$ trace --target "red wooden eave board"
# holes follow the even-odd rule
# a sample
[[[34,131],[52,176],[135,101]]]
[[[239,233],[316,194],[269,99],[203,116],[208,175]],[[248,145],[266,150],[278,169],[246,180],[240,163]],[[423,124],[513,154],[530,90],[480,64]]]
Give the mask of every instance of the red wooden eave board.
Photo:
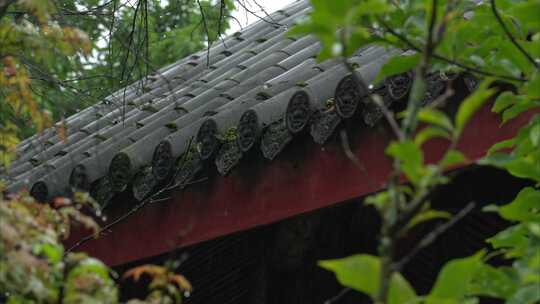
[[[146,205],[132,216],[121,222],[105,235],[85,243],[76,250],[85,251],[111,265],[118,265],[167,252],[175,247],[189,245],[258,226],[369,194],[383,187],[391,168],[389,160],[383,152],[390,138],[388,130],[382,127],[349,132],[350,148],[366,169],[361,171],[346,157],[340,144],[335,141],[324,146],[316,145],[307,135],[295,139],[272,163],[259,156],[241,160],[241,165],[226,177],[214,176],[173,194],[170,200]],[[471,161],[481,157],[493,143],[512,137],[520,126],[527,122],[531,115],[523,115],[501,127],[499,117],[491,112],[487,106],[481,109],[469,123],[460,142],[459,147]],[[426,161],[434,161],[440,158],[447,145],[444,140],[433,140],[424,146]],[[136,202],[114,202],[123,205],[122,212],[127,212],[129,205],[134,206]],[[67,243],[68,247],[78,239],[79,235],[71,238]]]

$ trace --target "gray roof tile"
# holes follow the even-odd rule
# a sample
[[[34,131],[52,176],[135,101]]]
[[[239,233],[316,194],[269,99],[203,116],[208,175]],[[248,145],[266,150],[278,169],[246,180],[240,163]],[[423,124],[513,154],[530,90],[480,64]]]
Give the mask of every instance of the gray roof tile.
[[[286,30],[312,11],[308,0],[301,0],[278,12],[213,45],[209,51],[202,50],[162,69],[137,82],[106,97],[103,102],[83,110],[65,120],[69,136],[62,142],[54,127],[21,142],[17,149],[19,156],[7,173],[9,192],[26,187],[39,199],[46,200],[58,195],[68,195],[76,188],[88,190],[103,204],[109,203],[115,193],[129,189],[137,200],[144,199],[159,183],[167,181],[184,185],[202,169],[205,162],[213,162],[220,174],[226,174],[241,162],[243,155],[258,146],[265,158],[274,159],[297,134],[307,129],[316,143],[324,143],[342,121],[359,114],[368,125],[380,119],[380,113],[362,102],[366,94],[354,85],[347,69],[336,59],[318,63],[314,59],[320,49],[320,43],[312,36],[293,38],[287,36]],[[389,56],[401,52],[376,46],[359,49],[350,59],[357,73],[371,84],[380,67]],[[389,101],[404,97],[410,83],[410,73],[372,85]],[[436,78],[431,85],[436,95],[438,82]]]

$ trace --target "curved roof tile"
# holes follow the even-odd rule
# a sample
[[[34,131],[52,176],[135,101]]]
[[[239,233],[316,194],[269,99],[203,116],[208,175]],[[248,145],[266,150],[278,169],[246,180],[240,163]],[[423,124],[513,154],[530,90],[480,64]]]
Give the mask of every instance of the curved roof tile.
[[[25,140],[17,147],[18,157],[7,173],[8,191],[14,191],[26,187],[39,199],[46,200],[58,195],[68,195],[75,189],[89,190],[100,203],[105,204],[117,193],[128,189],[136,199],[142,200],[160,183],[184,185],[202,169],[205,162],[213,162],[220,174],[226,174],[240,162],[245,153],[257,147],[265,158],[272,159],[298,134],[305,130],[310,132],[315,142],[324,143],[343,120],[359,114],[368,125],[380,118],[380,113],[362,102],[366,94],[354,85],[347,69],[336,59],[318,63],[314,59],[321,47],[316,37],[289,38],[286,33],[287,29],[312,11],[308,1],[301,0],[238,32],[211,47],[180,60],[108,96],[100,103],[81,111],[65,120],[68,137],[62,141],[54,127]],[[402,53],[398,50],[388,50],[375,45],[358,50],[350,59],[356,72],[389,102],[403,98],[410,84],[410,74],[372,84],[379,69],[389,56]]]

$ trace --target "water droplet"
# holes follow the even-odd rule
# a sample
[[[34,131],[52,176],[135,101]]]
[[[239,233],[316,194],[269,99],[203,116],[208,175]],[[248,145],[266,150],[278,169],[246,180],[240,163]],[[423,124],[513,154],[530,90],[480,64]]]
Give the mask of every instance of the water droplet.
[[[334,56],[338,56],[341,55],[342,51],[343,51],[343,47],[341,43],[337,43],[337,42],[332,45],[332,53]]]

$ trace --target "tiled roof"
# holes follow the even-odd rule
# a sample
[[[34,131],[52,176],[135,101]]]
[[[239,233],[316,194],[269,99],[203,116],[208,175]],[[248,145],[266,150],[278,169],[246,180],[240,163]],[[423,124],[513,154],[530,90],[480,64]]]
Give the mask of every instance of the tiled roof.
[[[308,14],[311,9],[307,0],[301,0],[227,38],[221,43],[181,60],[138,82],[109,96],[105,100],[64,120],[68,137],[62,140],[54,127],[23,141],[18,147],[18,157],[7,172],[8,192],[27,187],[37,199],[44,200],[61,195],[69,195],[73,189],[89,190],[98,201],[106,204],[116,192],[131,191],[136,199],[142,199],[158,185],[170,182],[186,185],[205,164],[213,162],[220,174],[225,174],[241,161],[243,154],[258,148],[264,157],[271,160],[298,134],[307,131],[316,143],[324,143],[343,120],[360,117],[365,125],[372,126],[382,116],[377,108],[362,102],[366,94],[359,89],[345,66],[335,59],[319,63],[314,59],[320,48],[319,42],[312,36],[293,38],[287,36],[287,29]],[[367,83],[372,83],[379,69],[388,57],[403,51],[385,49],[379,46],[371,46],[359,50],[350,58],[350,62]],[[370,88],[381,95],[388,104],[404,98],[412,81],[408,73],[374,84]],[[444,88],[436,75],[430,89],[434,96]]]

